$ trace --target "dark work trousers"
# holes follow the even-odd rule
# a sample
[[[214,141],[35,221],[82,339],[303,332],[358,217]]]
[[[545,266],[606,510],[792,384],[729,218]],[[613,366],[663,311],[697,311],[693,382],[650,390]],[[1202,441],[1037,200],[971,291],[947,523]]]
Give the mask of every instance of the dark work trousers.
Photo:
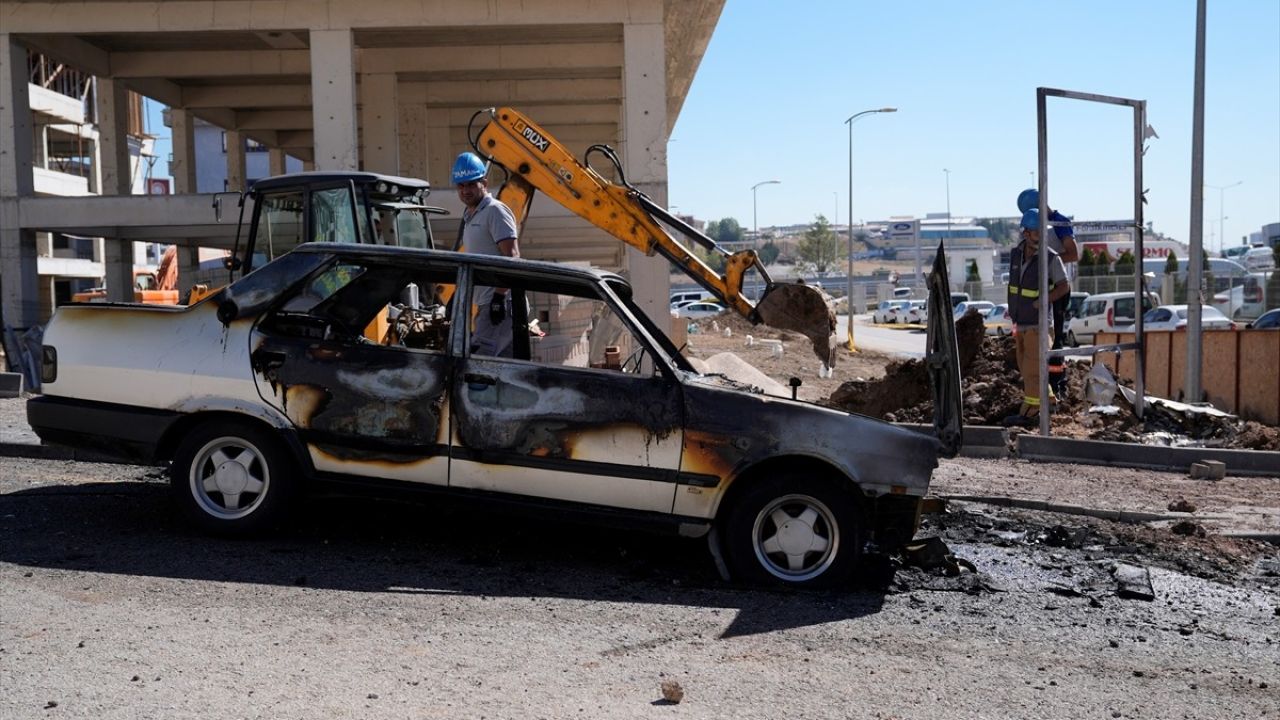
[[[1066,330],[1066,310],[1070,300],[1070,292],[1052,304],[1053,338],[1052,349],[1062,349]],[[1065,371],[1065,359],[1060,357],[1053,357],[1048,361],[1047,366],[1050,385],[1058,396],[1062,397],[1064,393]]]

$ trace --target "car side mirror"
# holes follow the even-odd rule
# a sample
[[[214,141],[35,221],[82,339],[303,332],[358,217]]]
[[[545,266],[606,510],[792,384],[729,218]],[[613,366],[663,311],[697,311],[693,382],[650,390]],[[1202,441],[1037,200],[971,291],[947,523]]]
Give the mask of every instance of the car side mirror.
[[[241,259],[234,255],[228,255],[223,261],[224,268],[233,272],[238,270],[242,267],[243,263]]]

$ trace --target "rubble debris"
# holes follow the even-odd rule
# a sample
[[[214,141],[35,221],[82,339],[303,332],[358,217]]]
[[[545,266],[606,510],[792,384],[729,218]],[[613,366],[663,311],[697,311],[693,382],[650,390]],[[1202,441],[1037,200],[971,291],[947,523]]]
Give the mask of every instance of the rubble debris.
[[[1083,547],[1089,540],[1089,529],[1084,527],[1068,528],[1062,525],[1054,525],[1044,534],[1042,542],[1046,545],[1053,547],[1076,549]]]
[[[1133,409],[1134,391],[1117,383],[1113,401],[1101,404],[1109,390],[1101,363],[1071,362],[1066,364],[1065,389],[1055,401],[1050,430],[1055,436],[1119,442],[1165,445],[1187,445],[1280,451],[1280,428],[1240,419],[1208,406],[1192,405],[1148,396],[1145,417],[1139,420]],[[1000,425],[1003,419],[1018,412],[1024,394],[1016,364],[1014,339],[1009,336],[986,336],[980,316],[961,317],[956,323],[962,382],[963,420],[968,425]],[[925,366],[921,360],[891,361],[881,379],[846,381],[822,403],[831,407],[895,422],[932,423],[933,410]],[[1091,382],[1092,398],[1085,389]]]
[[[1182,520],[1171,526],[1170,530],[1173,534],[1190,537],[1206,537],[1206,532],[1202,526],[1189,520]]]
[[[1117,596],[1123,599],[1133,599],[1147,601],[1152,601],[1156,598],[1151,582],[1149,569],[1145,567],[1126,564],[1117,564],[1113,570],[1113,574],[1118,586]]]
[[[1196,506],[1181,496],[1168,504],[1168,510],[1175,512],[1194,513],[1196,510]]]
[[[1195,479],[1218,480],[1225,478],[1225,464],[1218,461],[1200,461],[1191,464],[1189,472],[1190,476]]]
[[[962,558],[957,558],[946,544],[940,537],[933,536],[914,541],[905,546],[903,550],[904,564],[926,570],[941,569],[945,575],[952,577],[960,575],[963,571],[976,572],[976,567],[970,562]]]
[[[683,700],[684,694],[683,688],[678,681],[671,679],[662,680],[661,687],[662,696],[665,702],[673,704],[678,704]]]

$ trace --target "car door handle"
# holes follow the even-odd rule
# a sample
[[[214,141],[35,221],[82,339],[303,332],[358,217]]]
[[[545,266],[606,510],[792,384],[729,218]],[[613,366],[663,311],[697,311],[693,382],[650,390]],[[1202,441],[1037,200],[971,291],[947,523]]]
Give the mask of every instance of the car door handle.
[[[497,380],[494,376],[471,373],[467,373],[463,375],[466,383],[473,385],[492,386],[497,384]]]

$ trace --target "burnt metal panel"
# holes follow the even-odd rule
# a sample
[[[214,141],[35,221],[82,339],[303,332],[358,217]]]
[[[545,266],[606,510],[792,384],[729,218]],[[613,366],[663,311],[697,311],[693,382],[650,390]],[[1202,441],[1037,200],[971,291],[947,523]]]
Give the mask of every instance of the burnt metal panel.
[[[413,462],[427,456],[442,454],[448,445],[444,408],[451,359],[444,355],[370,344],[259,335],[251,355],[253,369],[262,399],[281,410],[298,429],[301,438],[328,454],[343,459],[388,462]]]

